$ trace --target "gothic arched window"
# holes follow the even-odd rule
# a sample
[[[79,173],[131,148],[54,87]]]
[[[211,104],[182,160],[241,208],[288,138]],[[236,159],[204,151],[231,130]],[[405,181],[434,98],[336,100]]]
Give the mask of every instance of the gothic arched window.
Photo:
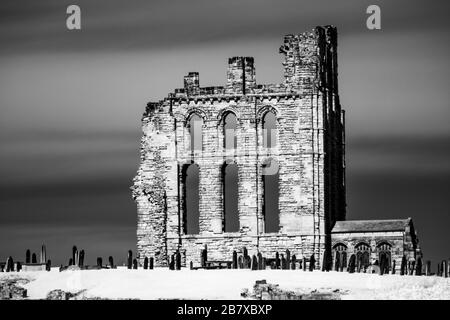
[[[263,196],[263,212],[265,231],[266,233],[279,231],[279,222],[280,224],[279,215],[279,174],[278,161],[270,159],[264,163],[262,167]]]
[[[363,242],[358,244],[355,248],[356,254],[357,271],[360,272],[362,269],[363,271],[367,269],[370,263],[370,246],[366,243]]]
[[[188,126],[190,137],[190,151],[192,152],[197,151],[201,151],[202,149],[203,138],[202,136],[203,118],[196,114],[192,114],[189,119]]]
[[[341,243],[337,243],[333,248],[334,256],[334,267],[335,271],[342,271],[344,270],[342,269],[347,267],[347,246]]]
[[[223,127],[224,145],[225,149],[236,149],[237,145],[236,129],[237,127],[237,119],[234,113],[230,112],[229,112],[225,115],[224,120]]]
[[[223,232],[235,232],[239,231],[239,223],[238,200],[238,166],[233,162],[231,163],[224,163],[222,170],[223,192]]]
[[[272,148],[276,146],[277,144],[277,122],[275,113],[271,111],[268,111],[264,116],[262,120],[263,120],[263,146],[266,148]]]
[[[182,174],[183,190],[183,228],[184,234],[199,234],[199,169],[198,164],[192,163],[183,166]]]
[[[380,264],[380,268],[383,274],[388,272],[391,266],[391,255],[392,247],[389,243],[385,242],[380,242],[377,246],[379,262]]]

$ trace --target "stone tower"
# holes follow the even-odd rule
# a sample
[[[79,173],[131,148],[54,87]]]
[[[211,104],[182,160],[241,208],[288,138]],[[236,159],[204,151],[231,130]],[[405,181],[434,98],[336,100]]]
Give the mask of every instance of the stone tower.
[[[250,57],[233,57],[228,60],[227,83],[222,87],[200,87],[199,74],[193,71],[184,77],[184,88],[177,89],[161,101],[148,103],[142,119],[141,162],[131,191],[137,204],[137,246],[139,259],[154,257],[156,266],[166,266],[170,255],[179,250],[184,264],[190,261],[198,265],[200,260],[200,252],[207,244],[209,260],[231,260],[233,250],[240,251],[245,246],[251,255],[260,252],[266,257],[274,257],[276,252],[283,252],[287,249],[298,257],[315,255],[317,269],[331,253],[331,229],[336,221],[345,219],[346,204],[345,195],[344,113],[339,102],[337,73],[337,31],[333,26],[325,26],[297,35],[286,35],[279,51],[283,55],[284,81],[280,84],[257,84],[254,59]],[[224,232],[224,202],[223,165],[229,160],[238,166],[237,203],[239,227],[235,232]],[[268,160],[277,162],[279,225],[276,232],[265,232],[266,212],[265,206],[264,165]],[[198,234],[186,234],[186,171],[190,164],[198,166]],[[236,147],[231,150],[224,148],[224,117],[231,113],[234,115],[237,123],[235,133]],[[270,111],[276,118],[276,145],[264,145],[264,118]],[[189,122],[194,115],[201,119],[201,148],[197,150],[191,146]]]

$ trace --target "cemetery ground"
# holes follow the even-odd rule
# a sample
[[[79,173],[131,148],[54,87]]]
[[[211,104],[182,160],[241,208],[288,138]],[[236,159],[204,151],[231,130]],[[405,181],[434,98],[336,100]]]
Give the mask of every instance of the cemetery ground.
[[[44,299],[48,298],[65,299],[219,299],[229,300],[240,299],[255,299],[255,282],[262,280],[283,292],[289,292],[301,297],[311,297],[311,294],[320,293],[322,298],[345,299],[380,299],[384,300],[417,299],[443,299],[450,300],[450,278],[434,276],[404,276],[388,274],[383,275],[364,273],[331,272],[294,270],[251,270],[247,269],[193,270],[186,268],[179,270],[170,270],[166,268],[156,268],[152,270],[139,269],[135,270],[124,267],[114,269],[86,270],[69,270],[61,271],[57,268],[52,268],[50,272],[42,271],[0,273],[0,283],[3,289],[8,283],[15,283],[16,287],[26,289],[25,299]]]

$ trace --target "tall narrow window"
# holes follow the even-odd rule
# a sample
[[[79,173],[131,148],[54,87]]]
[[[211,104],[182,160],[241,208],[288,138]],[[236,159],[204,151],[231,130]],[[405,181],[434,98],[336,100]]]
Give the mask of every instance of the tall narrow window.
[[[183,186],[184,206],[184,234],[199,234],[199,168],[197,164],[193,163],[189,165],[186,165],[183,169],[183,178],[184,182]]]
[[[223,135],[224,133],[224,145],[225,149],[236,149],[237,143],[236,135],[237,121],[236,116],[231,112],[230,112],[225,116],[224,121],[224,127],[223,125],[224,130]]]
[[[279,174],[278,165],[277,161],[271,159],[264,163],[262,169],[263,189],[263,210],[265,230],[266,233],[279,231],[279,187]]]
[[[202,135],[203,119],[199,116],[197,114],[193,114],[189,120],[190,145],[190,148],[192,152],[194,151],[198,151],[202,150]]]
[[[239,224],[238,201],[238,166],[234,163],[225,163],[222,168],[223,178],[223,204],[224,208],[223,223],[223,232],[239,232]]]
[[[264,115],[263,120],[263,146],[266,148],[272,148],[276,146],[277,142],[277,134],[276,117],[275,115],[271,110]]]

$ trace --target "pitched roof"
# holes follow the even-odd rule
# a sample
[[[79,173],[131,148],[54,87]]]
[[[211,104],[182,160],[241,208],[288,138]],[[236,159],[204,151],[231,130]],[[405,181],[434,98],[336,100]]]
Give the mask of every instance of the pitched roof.
[[[410,218],[406,219],[384,220],[363,220],[337,221],[335,225],[332,230],[332,233],[346,233],[369,232],[397,231],[404,231],[406,227],[410,224],[411,220]]]

